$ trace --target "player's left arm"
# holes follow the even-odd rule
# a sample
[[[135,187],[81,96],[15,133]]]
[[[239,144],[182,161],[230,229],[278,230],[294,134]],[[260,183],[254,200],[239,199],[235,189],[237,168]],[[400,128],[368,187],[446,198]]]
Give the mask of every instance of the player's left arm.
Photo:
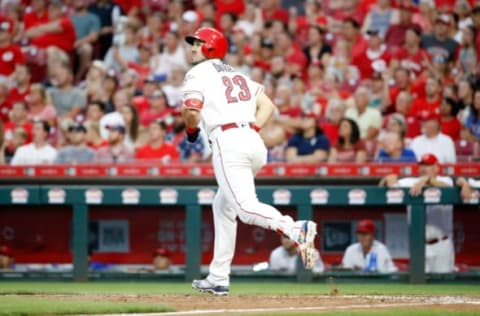
[[[200,128],[198,126],[201,120],[201,110],[203,109],[204,101],[204,97],[201,86],[202,86],[200,82],[196,79],[194,75],[189,75],[187,74],[184,82],[182,100],[183,98],[182,107],[182,117],[185,121],[187,137],[189,142],[195,142],[198,137],[200,132]]]
[[[255,117],[256,119],[255,124],[259,129],[263,127],[268,121],[272,116],[275,108],[275,106],[272,101],[264,92],[260,92],[257,96],[256,98],[256,102],[257,108]]]

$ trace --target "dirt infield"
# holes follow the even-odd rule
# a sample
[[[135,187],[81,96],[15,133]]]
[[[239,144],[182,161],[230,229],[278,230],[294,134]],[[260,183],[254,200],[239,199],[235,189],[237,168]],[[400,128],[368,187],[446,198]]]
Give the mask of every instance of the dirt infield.
[[[110,301],[114,302],[157,303],[174,308],[178,312],[153,314],[148,315],[190,315],[251,314],[284,312],[299,312],[356,310],[400,308],[425,308],[437,310],[467,311],[480,311],[480,297],[470,296],[416,296],[348,295],[234,295],[226,297],[216,297],[206,294],[178,295],[100,295],[96,294],[76,295],[53,295],[43,294],[34,296],[60,300]]]

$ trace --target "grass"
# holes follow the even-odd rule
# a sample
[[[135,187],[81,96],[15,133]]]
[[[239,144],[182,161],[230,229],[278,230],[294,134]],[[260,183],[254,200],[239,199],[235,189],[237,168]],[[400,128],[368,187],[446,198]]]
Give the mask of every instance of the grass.
[[[0,281],[0,316],[7,315],[24,316],[81,314],[161,312],[173,310],[161,305],[147,302],[130,302],[99,300],[91,301],[91,296],[82,297],[82,294],[125,295],[163,295],[167,294],[178,295],[197,295],[190,287],[190,283],[174,282],[102,282],[97,281],[82,283],[66,282],[16,281]],[[369,283],[361,284],[347,284],[341,283],[336,285],[340,294],[361,295],[457,295],[480,296],[480,287],[476,285],[437,284],[432,285],[386,284]],[[274,295],[278,294],[295,295],[325,295],[330,293],[331,285],[324,283],[303,284],[292,282],[235,282],[231,288],[231,295]],[[427,310],[420,309],[399,309],[358,311],[312,312],[290,313],[273,313],[269,315],[328,315],[343,316],[350,315],[355,316],[372,315],[377,316],[392,315],[396,316],[411,315],[419,316],[436,315],[479,315],[479,311],[469,311]],[[59,298],[49,297],[42,297],[42,294],[64,294],[79,295]]]
[[[160,305],[144,303],[129,303],[117,302],[91,301],[72,299],[53,299],[37,297],[32,297],[4,296],[0,298],[0,315],[22,316],[51,315],[82,314],[117,313],[125,313],[158,312],[172,311],[174,310]]]
[[[194,294],[189,283],[175,282],[88,282],[84,283],[64,282],[6,282],[0,282],[0,294],[41,294],[45,293],[70,294]],[[347,284],[341,283],[336,285],[340,294],[347,295],[467,295],[480,296],[480,287],[476,285],[466,285],[438,284],[426,285],[365,283],[361,284]],[[231,287],[232,295],[243,294],[281,294],[300,295],[304,294],[321,295],[329,294],[331,290],[331,285],[324,283],[314,283],[304,284],[293,282],[234,282]]]

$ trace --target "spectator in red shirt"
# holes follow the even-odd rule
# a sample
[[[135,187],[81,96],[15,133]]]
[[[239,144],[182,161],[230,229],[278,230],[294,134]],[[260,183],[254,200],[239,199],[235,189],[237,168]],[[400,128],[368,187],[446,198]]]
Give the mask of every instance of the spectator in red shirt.
[[[336,8],[332,13],[332,17],[338,21],[342,21],[346,19],[351,19],[356,21],[359,25],[362,24],[365,18],[365,11],[360,9],[358,0],[345,0],[343,1],[338,1],[342,4]],[[332,3],[335,1],[329,1]]]
[[[47,4],[47,0],[32,0],[23,17],[24,30],[29,30],[30,28],[38,26],[38,25],[48,23],[49,18],[48,17]]]
[[[405,39],[407,30],[412,27],[415,26],[412,22],[412,16],[415,8],[410,2],[400,3],[399,10],[399,23],[390,25],[386,33],[385,38],[385,42],[390,52],[395,52],[399,48],[405,46]]]
[[[275,40],[276,44],[275,47],[280,54],[284,56],[286,63],[286,69],[288,74],[293,75],[299,75],[303,77],[304,71],[306,67],[307,63],[307,59],[303,52],[297,45],[294,41],[293,36],[287,32],[283,32],[278,34]]]
[[[32,123],[28,120],[27,116],[28,112],[28,108],[27,104],[23,101],[16,101],[13,105],[9,115],[10,119],[7,123],[4,124],[4,137],[7,145],[12,142],[13,138],[14,131],[18,128],[22,128],[26,133],[26,141],[29,142],[31,141],[32,131],[32,127],[33,127]]]
[[[344,21],[343,28],[343,34],[349,48],[350,52],[350,57],[352,61],[356,59],[366,51],[368,47],[368,42],[360,31],[360,24],[354,19],[349,18]]]
[[[285,24],[288,24],[289,20],[289,15],[288,11],[282,8],[281,7],[281,1],[279,0],[264,0],[260,2],[260,5],[262,9],[262,13],[264,21],[273,20],[278,20]]]
[[[238,16],[243,14],[245,10],[245,1],[243,0],[216,0],[214,1],[217,12],[217,17],[221,16],[225,13],[232,13]]]
[[[147,43],[140,43],[138,53],[138,60],[134,61],[128,61],[122,58],[122,57],[119,53],[117,57],[117,61],[121,63],[124,68],[128,68],[132,69],[136,72],[137,76],[137,88],[142,89],[144,81],[150,74],[152,70],[152,60],[153,48],[151,44]]]
[[[51,0],[48,11],[49,19],[48,23],[41,24],[25,32],[26,37],[29,38],[32,45],[38,48],[47,50],[47,62],[54,61],[61,59],[69,61],[70,58],[73,52],[76,35],[74,27],[72,22],[68,16],[64,16],[63,10],[64,6],[62,1],[56,0]],[[38,61],[40,64],[42,61]]]
[[[423,72],[424,68],[424,62],[428,57],[427,52],[420,47],[422,30],[418,27],[414,26],[407,29],[405,35],[405,44],[401,47],[393,54],[392,58],[391,67],[395,68],[398,66],[407,69],[413,73],[417,78]]]
[[[87,142],[87,146],[95,150],[105,146],[108,146],[108,140],[102,138],[100,134],[100,125],[98,122],[90,121],[85,121],[84,125],[87,131],[86,138]]]
[[[13,75],[14,86],[10,88],[8,100],[12,103],[18,101],[26,101],[26,97],[29,93],[30,89],[30,84],[31,74],[30,69],[27,65],[21,64],[17,64],[15,71]]]
[[[460,139],[461,125],[458,119],[457,120],[457,115],[459,111],[459,107],[458,102],[451,98],[444,98],[440,106],[440,111],[441,119],[440,117],[441,127],[441,131],[442,133],[451,137],[454,142]]]
[[[382,38],[381,38],[378,30],[368,30],[367,34],[369,37],[368,44],[368,48],[364,51],[355,57],[352,57],[351,63],[359,69],[362,79],[367,79],[371,78],[374,72],[374,64],[380,63],[384,66],[380,68],[386,68],[386,66],[389,62],[390,58],[390,55],[387,51],[386,46],[382,42]]]
[[[162,90],[158,89],[154,91],[150,99],[150,107],[140,113],[140,121],[141,125],[145,127],[149,126],[151,122],[155,120],[164,118],[171,113],[171,109],[168,106],[167,100],[166,96]]]
[[[142,0],[116,0],[115,3],[119,5],[122,9],[129,17],[138,18],[141,12],[142,2]]]
[[[325,114],[325,119],[320,121],[320,126],[329,140],[331,144],[335,144],[338,138],[339,130],[339,124],[340,120],[344,118],[345,110],[345,106],[342,100],[338,99],[329,100]]]
[[[0,80],[0,121],[4,123],[8,122],[9,120],[9,113],[13,105],[9,102],[8,97],[8,85],[6,80]]]
[[[14,71],[17,64],[25,64],[25,59],[20,47],[12,43],[12,35],[14,28],[13,21],[8,18],[4,16],[0,16],[0,76],[7,76],[11,75]]]
[[[412,115],[416,115],[418,117],[423,117],[432,115],[436,114],[437,116],[439,113],[439,108],[441,101],[441,79],[433,77],[429,77],[426,82],[425,89],[425,97],[417,98],[412,105],[411,112]]]
[[[260,48],[258,52],[258,54],[254,54],[257,56],[253,56],[253,64],[255,67],[259,67],[266,71],[270,71],[271,67],[271,60],[274,54],[274,44],[272,40],[268,38],[262,38],[264,39],[260,39]]]
[[[411,94],[407,91],[401,91],[396,99],[395,108],[397,113],[401,114],[405,118],[406,126],[406,136],[408,139],[412,139],[420,134],[420,123],[417,116],[411,114],[411,107],[413,99]],[[385,121],[386,123],[388,120],[388,116]]]
[[[164,121],[160,120],[155,120],[150,123],[149,128],[149,140],[148,144],[138,148],[135,157],[137,159],[142,159],[157,160],[163,163],[169,163],[173,161],[177,161],[179,158],[179,154],[176,148],[170,144],[165,141],[166,129],[167,127]]]
[[[150,99],[155,91],[159,89],[159,82],[154,76],[150,75],[144,79],[142,93],[143,94],[139,96],[135,96],[132,100],[132,103],[136,108],[139,113],[141,113],[148,109],[150,106]]]
[[[328,22],[325,14],[322,9],[322,2],[315,0],[308,0],[304,2],[304,15],[298,16],[296,10],[290,10],[290,19],[288,27],[290,32],[291,33],[296,35],[296,40],[303,46],[307,44],[310,30],[310,26],[319,27],[325,30],[327,27]]]

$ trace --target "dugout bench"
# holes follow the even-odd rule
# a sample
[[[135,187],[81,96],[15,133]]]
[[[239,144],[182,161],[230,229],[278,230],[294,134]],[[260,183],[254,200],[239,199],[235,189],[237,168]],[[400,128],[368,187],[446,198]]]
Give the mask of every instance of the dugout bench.
[[[184,206],[186,210],[185,224],[186,262],[185,277],[188,281],[200,277],[201,257],[201,219],[202,207],[212,203],[216,188],[201,186],[101,186],[89,187],[85,186],[18,185],[14,186],[0,186],[0,206],[26,205],[30,206],[62,205],[71,206],[73,213],[73,235],[72,239],[73,257],[73,280],[78,281],[88,281],[88,266],[87,257],[89,206],[94,205],[121,206],[129,205],[144,206]],[[411,205],[411,223],[409,229],[410,250],[409,281],[413,283],[426,283],[426,276],[424,271],[425,249],[425,204],[463,204],[478,205],[478,198],[471,201],[461,201],[458,188],[426,188],[420,197],[411,197],[406,189],[390,189],[371,186],[290,186],[286,187],[272,186],[258,186],[257,191],[260,201],[275,205],[288,205],[296,207],[298,218],[306,220],[313,217],[313,207],[320,208],[324,206],[388,206]],[[296,280],[307,282],[312,280],[312,274],[300,268]]]

